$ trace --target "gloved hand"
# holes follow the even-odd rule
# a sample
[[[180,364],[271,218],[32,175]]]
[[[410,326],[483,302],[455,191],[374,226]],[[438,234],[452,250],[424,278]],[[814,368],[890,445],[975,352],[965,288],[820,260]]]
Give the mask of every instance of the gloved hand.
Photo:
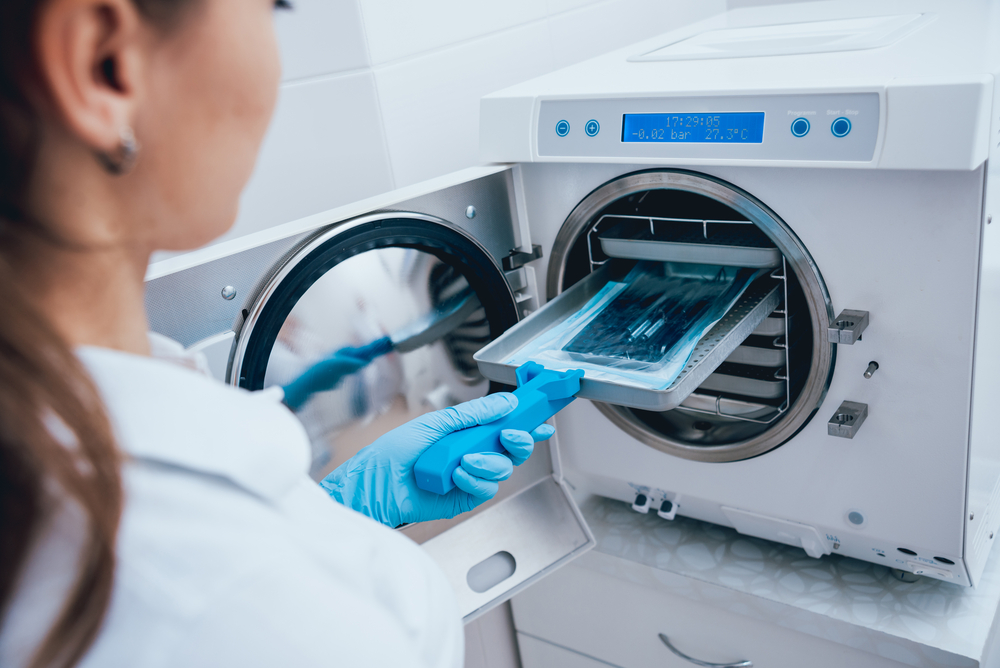
[[[494,421],[516,409],[517,398],[511,393],[497,393],[456,406],[424,415],[385,434],[327,476],[320,484],[337,501],[391,527],[416,522],[450,518],[473,509],[496,495],[500,482],[511,476],[514,464],[521,465],[532,453],[535,442],[549,439],[555,431],[550,425],[543,425],[532,432],[505,429],[501,434],[501,442],[507,453],[466,454],[452,476],[457,487],[443,496],[420,489],[417,485],[413,468],[420,455],[430,446],[452,432]]]
[[[392,342],[387,336],[365,346],[341,348],[309,368],[284,388],[284,404],[294,411],[302,407],[315,393],[334,389],[343,378],[362,369],[377,357],[392,351]]]

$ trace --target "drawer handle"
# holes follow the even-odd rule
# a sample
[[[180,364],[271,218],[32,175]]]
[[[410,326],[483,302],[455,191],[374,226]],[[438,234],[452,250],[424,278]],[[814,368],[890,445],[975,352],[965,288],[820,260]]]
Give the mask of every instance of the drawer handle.
[[[711,663],[698,660],[683,653],[673,646],[666,635],[659,633],[659,638],[667,648],[677,656],[693,664],[707,668],[753,668],[753,662],[748,660],[732,663]]]

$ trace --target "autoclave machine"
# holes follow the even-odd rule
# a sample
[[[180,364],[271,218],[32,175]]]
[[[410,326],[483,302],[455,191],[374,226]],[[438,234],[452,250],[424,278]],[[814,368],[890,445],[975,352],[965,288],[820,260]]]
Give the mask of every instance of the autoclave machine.
[[[415,415],[496,390],[514,378],[506,356],[536,331],[562,319],[600,270],[644,259],[744,263],[763,268],[772,287],[701,340],[691,365],[664,399],[623,407],[598,383],[584,382],[581,398],[556,418],[557,438],[519,469],[497,499],[464,518],[408,528],[445,569],[470,620],[594,545],[574,498],[592,492],[671,518],[677,513],[801,547],[814,556],[835,552],[967,585],[976,583],[1000,523],[997,502],[1000,377],[1000,247],[989,213],[999,193],[988,162],[996,149],[995,60],[967,39],[995,24],[987,3],[880,3],[824,3],[736,12],[489,96],[482,103],[482,156],[488,161],[516,164],[476,168],[153,264],[148,274],[147,307],[152,328],[206,354],[217,377],[252,391],[285,381],[315,359],[341,346],[362,344],[428,314],[454,293],[471,287],[482,306],[435,344],[403,355],[388,355],[307,406],[301,415],[316,446],[314,473],[320,475],[381,434]]]
[[[510,374],[503,362],[513,349],[563,316],[560,305],[610,263],[639,259],[715,262],[724,257],[741,266],[772,266],[782,294],[780,306],[674,410],[624,408],[611,403],[577,402],[556,417],[565,476],[578,491],[628,501],[639,512],[676,513],[735,528],[742,533],[799,546],[814,558],[832,552],[970,586],[977,583],[998,528],[1000,416],[1000,237],[991,215],[1000,194],[990,158],[997,156],[1000,112],[995,95],[997,9],[992,2],[824,2],[736,11],[485,97],[481,109],[481,151],[486,160],[518,163],[524,190],[521,209],[546,256],[536,264],[549,305],[477,355],[485,372],[501,380]],[[711,354],[711,339],[694,356]]]

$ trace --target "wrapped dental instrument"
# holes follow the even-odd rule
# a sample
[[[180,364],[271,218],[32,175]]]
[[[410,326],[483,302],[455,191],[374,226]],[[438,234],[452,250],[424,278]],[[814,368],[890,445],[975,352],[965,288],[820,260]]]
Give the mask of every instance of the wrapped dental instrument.
[[[674,381],[688,362],[698,342],[733,306],[753,281],[761,275],[760,270],[731,267],[654,262],[639,262],[621,281],[610,281],[581,309],[514,353],[509,363],[519,365],[529,361],[538,362],[551,369],[583,369],[587,377],[653,389],[664,389]]]

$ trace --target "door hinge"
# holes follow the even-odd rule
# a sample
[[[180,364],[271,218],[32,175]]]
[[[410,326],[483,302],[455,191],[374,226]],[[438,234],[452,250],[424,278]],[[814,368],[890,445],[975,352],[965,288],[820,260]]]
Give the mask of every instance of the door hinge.
[[[534,244],[530,253],[516,250],[512,250],[509,255],[502,260],[502,266],[504,271],[513,271],[544,256],[541,246]]]

